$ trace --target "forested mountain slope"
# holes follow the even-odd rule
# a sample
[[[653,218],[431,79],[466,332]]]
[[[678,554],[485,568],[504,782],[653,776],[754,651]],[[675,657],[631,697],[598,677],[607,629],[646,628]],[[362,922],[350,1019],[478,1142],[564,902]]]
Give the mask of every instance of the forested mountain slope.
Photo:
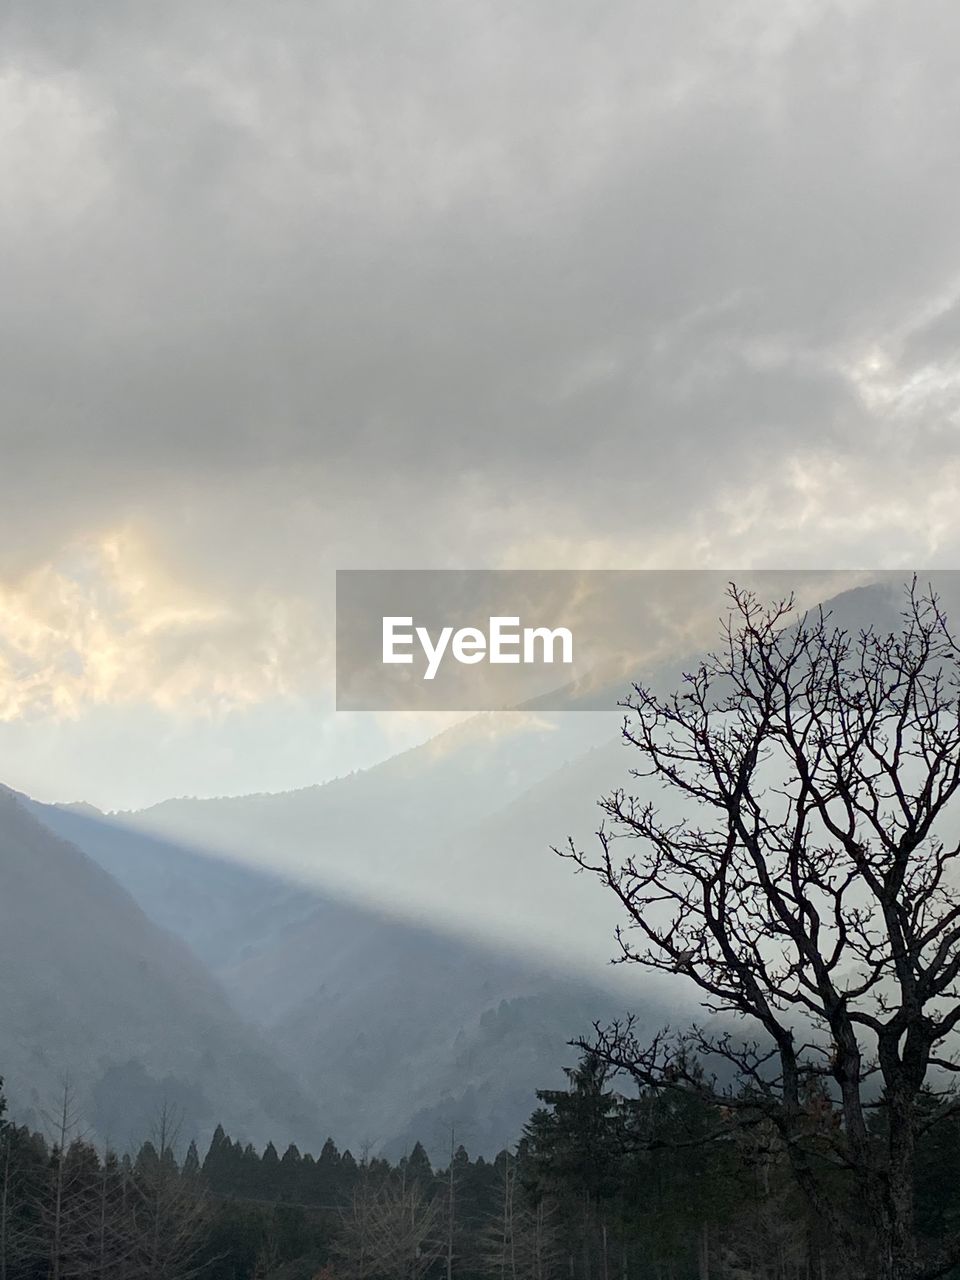
[[[475,1150],[492,1153],[510,1139],[531,1109],[536,1088],[561,1082],[570,1037],[588,1031],[593,1018],[623,1011],[623,1000],[601,978],[588,982],[530,950],[524,953],[419,925],[234,864],[133,832],[88,808],[46,806],[29,803],[42,822],[86,849],[115,875],[157,921],[178,934],[209,964],[241,1016],[260,1025],[273,1053],[317,1102],[325,1129],[342,1145],[372,1144],[393,1149],[417,1137],[446,1142],[452,1121]]]

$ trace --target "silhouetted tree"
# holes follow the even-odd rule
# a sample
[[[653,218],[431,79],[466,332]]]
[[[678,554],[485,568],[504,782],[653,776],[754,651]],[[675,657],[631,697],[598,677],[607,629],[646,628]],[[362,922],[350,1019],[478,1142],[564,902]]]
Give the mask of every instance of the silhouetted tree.
[[[640,1043],[633,1023],[599,1029],[593,1051],[658,1090],[688,1086],[718,1099],[724,1092],[691,1068],[698,1058],[733,1068],[744,1088],[726,1103],[747,1123],[767,1122],[789,1158],[793,1175],[831,1234],[848,1276],[903,1280],[940,1276],[958,1252],[955,1239],[930,1252],[920,1249],[914,1220],[915,1158],[919,1135],[953,1112],[949,1099],[933,1110],[918,1103],[934,1069],[956,1070],[948,1045],[960,1018],[960,895],[955,874],[960,850],[949,824],[960,782],[960,653],[938,601],[913,583],[898,631],[849,633],[821,611],[794,624],[791,600],[765,609],[751,593],[731,588],[733,608],[719,652],[699,663],[669,697],[638,684],[625,701],[624,739],[641,757],[633,776],[657,782],[678,808],[665,817],[653,801],[617,790],[601,802],[606,818],[596,855],[570,845],[563,853],[612,889],[628,919],[619,937],[622,961],[686,977],[700,989],[707,1009],[746,1018],[757,1028],[758,1041],[745,1044],[726,1031],[701,1028]],[[812,1138],[805,1098],[809,1081],[828,1082],[841,1124]],[[860,1232],[822,1172],[829,1164],[848,1173],[868,1229]],[[886,1137],[878,1142],[867,1124],[874,1074],[881,1083]]]

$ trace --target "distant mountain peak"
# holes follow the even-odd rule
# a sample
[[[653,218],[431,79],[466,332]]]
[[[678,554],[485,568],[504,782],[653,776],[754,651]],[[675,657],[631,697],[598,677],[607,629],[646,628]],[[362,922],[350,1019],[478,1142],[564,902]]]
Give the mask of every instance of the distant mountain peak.
[[[53,807],[67,812],[71,812],[92,817],[104,817],[104,812],[86,801],[79,800],[71,802],[56,802]]]

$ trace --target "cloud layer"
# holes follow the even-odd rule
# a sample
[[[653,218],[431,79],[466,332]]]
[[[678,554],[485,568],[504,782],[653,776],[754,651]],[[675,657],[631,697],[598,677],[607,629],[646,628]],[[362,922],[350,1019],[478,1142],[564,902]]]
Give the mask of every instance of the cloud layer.
[[[17,0],[6,6],[0,49],[0,213],[5,285],[0,302],[0,599],[0,715],[68,716],[123,700],[184,707],[259,702],[309,690],[327,650],[334,566],[947,565],[957,559],[960,243],[957,237],[960,10],[950,3],[549,3],[452,6],[331,2],[119,4]],[[136,592],[103,548],[123,546],[140,579]]]

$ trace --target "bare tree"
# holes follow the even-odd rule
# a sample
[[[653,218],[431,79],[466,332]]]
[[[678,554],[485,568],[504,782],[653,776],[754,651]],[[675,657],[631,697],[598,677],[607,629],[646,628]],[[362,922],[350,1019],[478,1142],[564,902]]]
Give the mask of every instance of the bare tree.
[[[130,1267],[130,1274],[139,1274],[147,1280],[189,1280],[203,1270],[200,1255],[205,1233],[206,1207],[203,1192],[197,1181],[181,1171],[177,1161],[176,1148],[179,1138],[180,1120],[164,1102],[154,1125],[152,1141],[144,1143],[134,1169],[133,1186],[133,1216],[137,1254],[136,1265]]]
[[[498,1280],[519,1280],[519,1264],[517,1242],[516,1167],[509,1151],[503,1151],[502,1156],[502,1179],[496,1215],[487,1226],[483,1236],[481,1253],[484,1265],[484,1273]]]
[[[441,1231],[443,1204],[440,1197],[429,1195],[416,1180],[392,1176],[375,1186],[366,1178],[361,1178],[348,1208],[341,1216],[340,1252],[352,1276],[359,1280],[369,1277],[383,1277],[387,1280],[419,1280],[445,1253],[446,1246]]]
[[[88,1269],[87,1240],[88,1190],[92,1149],[85,1145],[82,1115],[69,1077],[64,1077],[56,1108],[42,1114],[51,1144],[49,1175],[40,1195],[39,1232],[38,1246],[45,1247],[48,1255],[50,1280],[65,1280],[69,1277],[82,1275]]]
[[[359,1176],[348,1205],[340,1211],[341,1232],[336,1248],[351,1280],[365,1280],[373,1273],[375,1260],[372,1255],[372,1222],[375,1211],[376,1188],[372,1185],[369,1144],[364,1143],[359,1169]]]
[[[91,1189],[89,1215],[90,1265],[89,1274],[97,1280],[125,1280],[135,1273],[139,1249],[139,1242],[133,1210],[136,1200],[131,1183],[122,1163],[112,1151],[107,1149],[103,1152],[95,1182]]]
[[[917,1136],[956,1105],[946,1094],[930,1116],[917,1104],[937,1072],[957,1070],[950,1043],[960,1017],[960,901],[955,797],[960,786],[960,654],[937,598],[914,585],[907,591],[901,627],[888,634],[869,629],[851,635],[821,611],[795,622],[792,600],[766,608],[751,594],[731,588],[732,607],[720,649],[683,677],[680,690],[665,698],[638,684],[625,701],[624,739],[641,757],[633,777],[654,779],[680,812],[667,818],[655,803],[617,790],[600,802],[606,816],[595,855],[570,846],[561,852],[612,889],[628,919],[618,934],[620,961],[685,976],[700,989],[706,1010],[746,1018],[757,1029],[754,1043],[703,1026],[641,1043],[632,1022],[599,1030],[593,1049],[646,1085],[699,1087],[746,1123],[771,1123],[790,1158],[793,1175],[829,1229],[848,1275],[880,1280],[930,1280],[945,1273],[958,1250],[950,1241],[937,1257],[922,1256],[912,1218],[914,1165]],[[827,1163],[847,1172],[869,1230],[857,1232],[820,1175]],[[812,1137],[807,1085],[828,1084],[841,1123]],[[696,1058],[735,1069],[741,1089],[724,1089],[694,1068]],[[880,1122],[869,1124],[870,1106],[880,1107]]]
[[[456,1223],[456,1139],[455,1126],[451,1125],[450,1138],[450,1160],[447,1178],[446,1228],[446,1280],[453,1280],[455,1249]]]
[[[480,1260],[483,1273],[493,1280],[552,1280],[562,1269],[563,1255],[556,1206],[543,1195],[529,1201],[518,1178],[517,1160],[508,1150],[502,1153],[502,1178],[497,1209],[481,1236]]]
[[[540,1197],[526,1216],[523,1254],[530,1280],[551,1280],[560,1273],[563,1259],[563,1251],[558,1211],[554,1202]]]

